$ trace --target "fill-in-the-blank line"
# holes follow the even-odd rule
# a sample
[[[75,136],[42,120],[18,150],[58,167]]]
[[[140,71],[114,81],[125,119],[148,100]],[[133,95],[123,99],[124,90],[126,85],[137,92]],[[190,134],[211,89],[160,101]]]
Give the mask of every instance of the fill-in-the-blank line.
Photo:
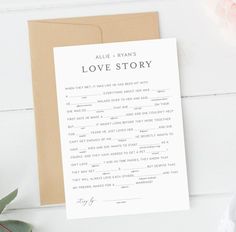
[[[150,152],[146,152],[147,154],[151,154],[155,155],[161,153],[168,152],[166,151],[162,150],[160,151],[156,151]]]
[[[136,139],[134,138],[114,138],[110,140],[115,140],[121,142],[123,142],[127,140]]]
[[[138,177],[138,178],[143,177],[150,177],[155,176],[153,177],[162,175],[162,173],[157,173],[159,174],[151,174],[139,175],[137,176],[137,175],[133,177]]]
[[[84,128],[91,127],[95,127],[97,125],[86,125],[84,126],[74,126],[74,128]]]
[[[131,184],[117,184],[114,186],[121,187],[136,185],[133,183]]]
[[[120,199],[114,199],[104,200],[104,202],[108,202],[119,201],[126,201],[135,200],[139,200],[143,198],[122,198]]]
[[[147,169],[147,167],[138,167],[136,168],[122,168],[122,170],[129,171],[136,170]]]
[[[118,115],[116,116],[105,116],[102,118],[114,118],[125,117],[129,117],[126,115]]]
[[[136,109],[147,108],[152,107],[156,107],[153,105],[145,105],[141,106],[129,107],[127,108]]]
[[[159,130],[159,128],[146,128],[148,129],[144,128],[146,129],[137,129],[134,131],[138,131],[144,133],[147,131],[152,130]]]
[[[151,91],[158,92],[165,92],[170,89],[151,89]]]
[[[74,98],[81,97],[84,98],[82,97],[96,96],[100,96],[103,94],[88,94],[86,95],[76,95],[66,96],[69,98]]]
[[[74,103],[70,103],[70,105],[89,105],[97,103],[98,102],[78,102],[80,103],[72,102]]]
[[[163,101],[167,100],[169,98],[154,98],[156,99],[151,99],[152,102]]]
[[[117,169],[113,169],[115,170],[98,170],[94,172],[100,172],[105,173],[110,172],[121,171]]]
[[[94,111],[99,112],[97,111],[103,112],[109,110],[113,110],[113,108],[107,108],[105,109],[98,109],[86,110],[87,112]]]
[[[156,146],[160,146],[160,144],[144,144],[142,145],[137,145],[140,147],[148,147],[153,146],[151,147]]]

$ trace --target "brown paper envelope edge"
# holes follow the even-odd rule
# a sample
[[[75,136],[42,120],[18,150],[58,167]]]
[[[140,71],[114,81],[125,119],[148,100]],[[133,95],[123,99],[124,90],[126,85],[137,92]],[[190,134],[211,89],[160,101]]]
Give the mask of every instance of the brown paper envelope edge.
[[[52,204],[59,204],[65,202],[62,166],[60,145],[60,141],[58,117],[55,81],[53,57],[53,47],[61,46],[87,44],[102,43],[137,40],[154,39],[159,38],[158,13],[154,12],[118,15],[85,17],[81,18],[75,18],[48,20],[41,20],[29,21],[29,34],[31,54],[32,76],[34,100],[34,104],[36,128],[38,163],[40,194],[40,199],[41,205]]]

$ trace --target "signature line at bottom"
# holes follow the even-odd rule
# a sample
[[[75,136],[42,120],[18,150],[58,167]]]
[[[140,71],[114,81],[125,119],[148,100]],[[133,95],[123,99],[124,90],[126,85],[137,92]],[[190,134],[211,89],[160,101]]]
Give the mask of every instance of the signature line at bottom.
[[[139,200],[143,198],[127,198],[125,199],[118,199],[104,200],[104,202],[120,201],[124,201],[135,200]]]

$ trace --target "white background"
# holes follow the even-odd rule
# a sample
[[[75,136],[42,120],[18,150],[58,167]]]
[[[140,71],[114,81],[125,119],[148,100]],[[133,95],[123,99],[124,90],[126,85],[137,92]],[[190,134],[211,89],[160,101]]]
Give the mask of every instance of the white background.
[[[0,0],[0,26],[1,30],[0,39],[0,197],[19,186],[19,196],[8,212],[3,216],[3,220],[11,218],[24,220],[32,223],[35,227],[35,231],[81,231],[85,232],[100,231],[106,232],[115,231],[158,231],[205,232],[216,231],[220,218],[236,187],[236,121],[236,48],[227,43],[222,37],[218,28],[208,17],[201,1],[189,0],[145,0],[141,1],[113,0],[39,0]],[[191,210],[185,212],[163,213],[140,215],[66,221],[65,210],[64,206],[44,207],[39,206],[36,148],[31,80],[29,46],[27,26],[27,20],[34,19],[64,17],[155,11],[160,13],[161,38],[176,37],[178,41],[182,99],[190,192]]]

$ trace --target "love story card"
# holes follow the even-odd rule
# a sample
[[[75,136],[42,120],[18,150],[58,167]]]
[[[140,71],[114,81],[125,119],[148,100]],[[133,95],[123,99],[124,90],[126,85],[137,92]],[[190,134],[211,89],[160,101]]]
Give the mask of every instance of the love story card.
[[[176,39],[146,40],[86,45],[54,47],[54,59],[61,146],[67,214],[69,219],[78,218],[135,214],[189,209],[189,199],[185,153],[179,77]]]

